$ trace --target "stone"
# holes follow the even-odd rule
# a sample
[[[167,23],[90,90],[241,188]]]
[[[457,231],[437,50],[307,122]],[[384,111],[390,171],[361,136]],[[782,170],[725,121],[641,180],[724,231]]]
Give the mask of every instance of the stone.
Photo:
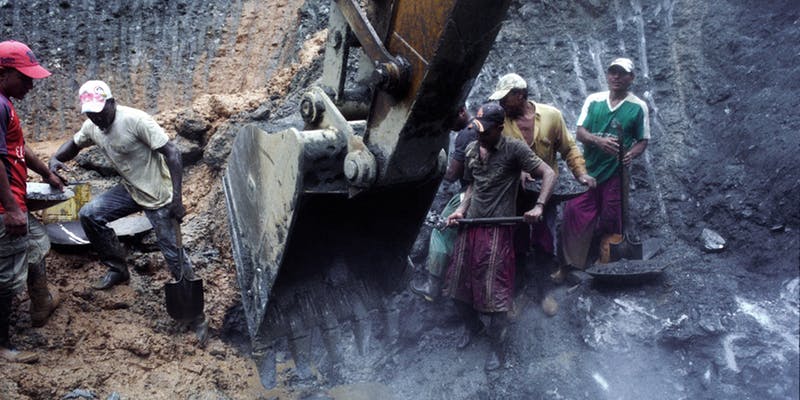
[[[726,247],[726,241],[716,232],[707,228],[704,228],[701,233],[700,238],[703,244],[703,250],[710,253],[714,253],[723,251]]]

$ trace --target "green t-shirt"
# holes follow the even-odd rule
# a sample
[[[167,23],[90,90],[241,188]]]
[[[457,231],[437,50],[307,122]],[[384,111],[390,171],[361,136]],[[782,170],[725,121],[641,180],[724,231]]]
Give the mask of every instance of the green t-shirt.
[[[586,100],[582,108],[577,124],[583,127],[592,134],[602,137],[618,137],[622,134],[624,149],[628,150],[638,141],[650,139],[650,131],[647,105],[640,99],[631,93],[612,110],[609,101],[609,91],[591,94]],[[604,182],[614,175],[618,170],[620,163],[617,155],[609,155],[595,146],[584,146],[584,156],[588,173],[600,183]]]

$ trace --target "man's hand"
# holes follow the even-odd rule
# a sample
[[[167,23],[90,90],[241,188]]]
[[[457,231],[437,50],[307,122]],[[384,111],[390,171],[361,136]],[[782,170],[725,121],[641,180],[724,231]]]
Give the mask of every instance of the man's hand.
[[[27,226],[28,222],[26,213],[17,208],[16,210],[7,210],[3,217],[6,232],[11,236],[23,236],[27,234]]]
[[[533,223],[540,222],[543,217],[543,212],[544,206],[538,202],[532,209],[528,211],[523,214],[523,219],[528,223]]]
[[[618,155],[619,151],[619,143],[616,137],[605,137],[595,136],[594,144],[602,151],[610,155]]]
[[[623,163],[626,167],[630,166],[634,158],[638,157],[639,155],[638,153],[634,153],[633,148],[632,150],[626,153],[623,158]]]
[[[463,219],[464,217],[463,212],[458,210],[454,211],[451,215],[447,217],[447,225],[448,227],[458,225],[458,220]]]
[[[61,170],[70,171],[70,168],[65,164],[59,160],[55,157],[51,157],[49,161],[49,170],[53,173],[57,173]]]
[[[47,183],[52,187],[58,190],[63,192],[66,181],[58,175],[51,170],[47,176],[43,176],[43,180]]]
[[[595,188],[596,186],[596,181],[594,178],[587,174],[582,174],[584,175],[580,175],[577,179],[580,183],[590,188]]]
[[[170,216],[179,222],[182,222],[186,212],[184,207],[182,203],[182,198],[173,198],[172,202],[169,209],[170,213]]]

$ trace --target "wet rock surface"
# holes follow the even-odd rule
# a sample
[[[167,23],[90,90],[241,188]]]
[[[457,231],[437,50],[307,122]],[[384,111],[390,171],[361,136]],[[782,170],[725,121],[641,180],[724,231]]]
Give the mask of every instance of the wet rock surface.
[[[482,367],[490,345],[483,335],[458,351],[459,318],[447,300],[430,304],[404,291],[389,299],[393,314],[377,309],[369,313],[371,339],[361,355],[355,322],[343,322],[334,339],[341,358],[333,361],[320,331],[312,332],[311,370],[297,367],[285,342],[275,351],[277,389],[263,389],[250,350],[231,257],[224,197],[219,182],[234,135],[248,122],[271,132],[303,125],[296,110],[300,93],[320,74],[321,52],[311,51],[310,61],[301,62],[303,49],[327,24],[328,1],[284,1],[273,2],[231,1],[199,2],[115,1],[97,9],[93,1],[0,2],[0,36],[26,41],[55,76],[43,81],[18,105],[31,146],[46,138],[59,144],[80,127],[74,97],[79,83],[94,76],[109,81],[119,101],[154,113],[170,134],[186,140],[183,151],[194,163],[185,172],[184,197],[189,214],[184,223],[184,243],[205,282],[213,336],[207,349],[194,348],[190,333],[178,329],[164,313],[162,286],[168,277],[159,254],[134,251],[131,256],[148,260],[148,274],[132,274],[131,283],[108,292],[93,292],[87,284],[105,270],[90,254],[54,254],[49,258],[50,280],[67,298],[46,328],[30,328],[24,296],[17,299],[13,337],[24,348],[47,350],[38,366],[3,365],[0,392],[9,399],[57,399],[80,387],[103,399],[119,392],[120,398],[239,398],[616,399],[797,399],[800,392],[799,361],[800,178],[798,96],[800,73],[794,44],[800,42],[800,12],[792,1],[767,2],[757,8],[729,2],[613,1],[513,2],[506,22],[469,99],[472,109],[483,101],[500,75],[514,71],[527,78],[532,99],[560,107],[569,127],[574,125],[586,94],[605,89],[603,70],[609,60],[625,54],[638,65],[633,91],[650,105],[652,138],[647,154],[632,165],[632,210],[640,236],[663,238],[663,250],[652,261],[669,265],[656,281],[622,287],[595,284],[591,278],[577,278],[559,286],[547,280],[552,266],[529,258],[521,272],[506,369],[486,373]],[[76,163],[77,178],[91,180],[95,194],[115,182],[103,159],[85,152]],[[707,254],[698,243],[698,233],[708,227],[727,240],[727,251]],[[557,314],[548,317],[540,306],[546,297],[557,302]],[[412,257],[417,264],[424,261],[424,239]]]

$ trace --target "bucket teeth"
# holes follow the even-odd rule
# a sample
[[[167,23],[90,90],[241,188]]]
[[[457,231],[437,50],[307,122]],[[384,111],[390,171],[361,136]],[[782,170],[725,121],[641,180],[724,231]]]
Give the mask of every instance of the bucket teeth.
[[[276,383],[276,354],[273,346],[269,346],[253,353],[253,357],[256,363],[260,381],[263,386],[267,389],[271,389],[275,387]]]
[[[313,307],[306,294],[297,293],[295,297],[296,305],[302,312],[292,314],[289,318],[290,334],[288,345],[290,352],[295,363],[296,376],[303,381],[313,379],[313,373],[311,369],[311,349],[312,337],[311,333],[314,325],[309,325],[313,318]]]
[[[353,321],[353,328],[356,345],[359,354],[363,356],[366,353],[371,335],[371,326],[368,319],[369,315],[368,311],[362,300],[360,295],[354,298],[353,305],[353,312],[354,316]]]
[[[339,327],[339,323],[329,301],[320,305],[322,325],[320,332],[322,337],[323,344],[328,353],[331,365],[341,364],[342,360],[342,357],[337,344],[341,336]]]
[[[311,335],[302,335],[304,336],[293,337],[288,340],[289,349],[295,364],[296,376],[302,381],[313,379],[313,373],[311,369],[311,362],[310,358],[311,350]]]

